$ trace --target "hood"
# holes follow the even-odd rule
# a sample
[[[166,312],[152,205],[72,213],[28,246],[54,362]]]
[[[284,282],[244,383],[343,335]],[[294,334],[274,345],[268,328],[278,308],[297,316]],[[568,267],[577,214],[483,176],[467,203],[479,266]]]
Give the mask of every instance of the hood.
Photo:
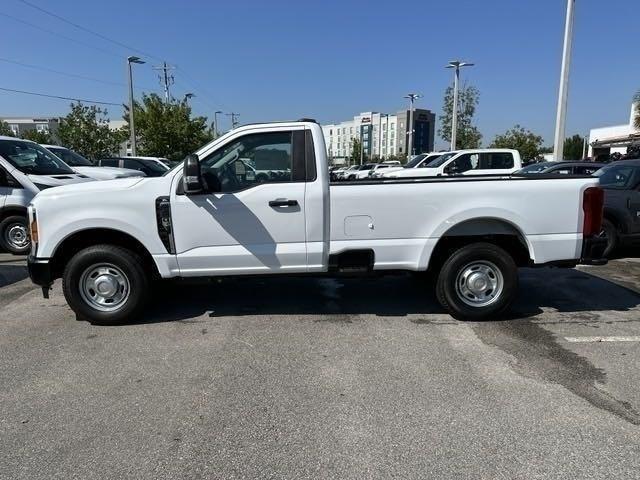
[[[145,177],[144,173],[137,170],[114,167],[88,166],[82,167],[73,167],[73,169],[79,173],[98,180],[104,180],[134,177]]]
[[[70,174],[42,175],[27,174],[28,179],[35,184],[43,185],[49,187],[54,187],[67,185],[71,184],[89,182],[93,180],[81,174],[72,173]]]
[[[88,181],[88,182],[62,186],[55,188],[43,190],[37,195],[37,199],[47,199],[64,196],[75,195],[75,194],[82,195],[106,192],[113,192],[117,190],[122,190],[130,188],[134,186],[138,183],[145,180],[143,177],[133,177],[122,179],[116,179],[106,182]]]

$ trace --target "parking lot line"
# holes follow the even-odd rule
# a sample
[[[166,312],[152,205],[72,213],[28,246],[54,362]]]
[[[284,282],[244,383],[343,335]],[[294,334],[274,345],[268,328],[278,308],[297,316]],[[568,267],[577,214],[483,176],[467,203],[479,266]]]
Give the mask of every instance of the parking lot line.
[[[640,342],[640,336],[586,336],[582,337],[565,337],[565,341],[573,343],[586,343],[609,342]]]

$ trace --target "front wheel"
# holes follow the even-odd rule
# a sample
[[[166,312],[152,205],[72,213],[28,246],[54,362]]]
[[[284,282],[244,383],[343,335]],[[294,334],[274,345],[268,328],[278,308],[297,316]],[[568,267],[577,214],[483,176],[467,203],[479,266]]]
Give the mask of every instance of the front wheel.
[[[518,276],[517,267],[512,257],[503,249],[495,245],[487,243],[475,243],[461,248],[454,253],[445,261],[439,274],[436,286],[436,293],[439,301],[453,317],[462,320],[468,320],[477,321],[498,318],[507,310],[513,301],[517,292],[518,284]]]
[[[113,245],[98,245],[83,249],[71,258],[65,269],[63,276],[63,291],[68,304],[78,317],[99,325],[112,325],[124,323],[135,319],[143,310],[148,297],[149,281],[142,259],[132,251]]]
[[[0,223],[0,245],[7,251],[13,254],[20,255],[26,254],[30,251],[31,244],[28,231],[27,218],[16,215],[8,217],[1,222]]]

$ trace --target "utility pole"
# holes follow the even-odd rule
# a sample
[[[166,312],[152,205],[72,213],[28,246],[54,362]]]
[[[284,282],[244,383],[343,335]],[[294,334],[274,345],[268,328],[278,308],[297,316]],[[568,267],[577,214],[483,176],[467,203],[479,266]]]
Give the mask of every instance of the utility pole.
[[[456,149],[457,133],[458,105],[459,76],[460,67],[473,66],[474,64],[457,60],[449,62],[449,63],[445,68],[455,68],[454,79],[454,88],[453,97],[452,114],[451,125],[452,129],[451,136],[451,145],[450,150],[452,151]]]
[[[238,120],[239,114],[234,112],[231,112],[226,114],[227,116],[231,117],[231,121],[232,129],[234,129],[236,128],[238,124]]]
[[[222,114],[223,112],[218,110],[214,112],[214,122],[213,126],[214,134],[214,139],[217,139],[219,136],[219,129],[218,131],[219,125],[218,120],[217,118],[218,114]]]
[[[409,119],[407,127],[408,142],[407,153],[407,160],[410,160],[413,153],[413,140],[414,126],[413,122],[414,112],[414,101],[417,99],[422,97],[422,95],[414,93],[410,93],[403,97],[409,99]]]
[[[574,16],[574,10],[575,0],[567,0],[567,4],[562,61],[558,98],[555,133],[554,146],[554,161],[562,161],[564,156],[564,147],[567,103],[570,65],[572,45]]]
[[[132,63],[141,64],[146,63],[139,58],[135,56],[130,56],[127,58],[128,76],[129,98],[129,117],[130,135],[130,139],[131,155],[134,156],[136,155],[136,139],[134,117],[134,95],[132,73]]]
[[[154,66],[153,69],[161,72],[158,76],[160,82],[163,86],[165,98],[165,102],[169,103],[171,99],[169,88],[174,82],[174,75],[169,73],[176,68],[166,63],[168,62],[163,62],[163,65],[159,66]]]

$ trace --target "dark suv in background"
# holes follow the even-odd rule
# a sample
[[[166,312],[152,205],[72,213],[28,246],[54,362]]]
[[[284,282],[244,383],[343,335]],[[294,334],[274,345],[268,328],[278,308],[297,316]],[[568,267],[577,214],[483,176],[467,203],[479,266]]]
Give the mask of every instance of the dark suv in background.
[[[603,227],[601,235],[607,238],[607,245],[604,256],[609,256],[619,247],[626,247],[640,244],[640,159],[614,162],[604,167],[594,174],[600,179],[600,185],[605,189],[604,214]]]

